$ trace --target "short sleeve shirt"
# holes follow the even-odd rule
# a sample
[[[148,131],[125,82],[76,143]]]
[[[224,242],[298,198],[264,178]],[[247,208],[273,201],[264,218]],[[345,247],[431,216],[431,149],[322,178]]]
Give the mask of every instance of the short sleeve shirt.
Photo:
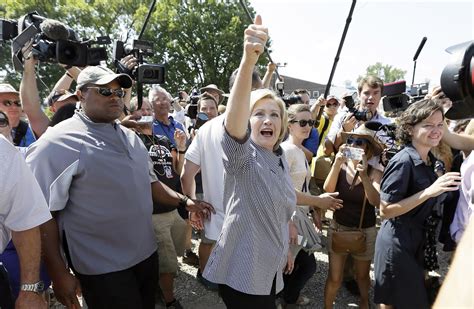
[[[177,128],[185,132],[186,132],[182,124],[174,119],[171,115],[168,118],[170,122],[168,125],[165,124],[155,119],[153,122],[153,134],[157,135],[161,135],[165,136],[170,140],[173,145],[177,145],[174,138],[174,134]]]
[[[206,238],[216,240],[220,234],[224,220],[225,210],[225,205],[223,204],[224,188],[224,176],[222,141],[224,133],[223,120],[224,122],[224,115],[220,115],[204,124],[200,129],[198,133],[191,143],[185,155],[185,159],[190,161],[200,166],[201,171],[203,195],[204,201],[209,202],[216,209],[216,214],[213,214],[209,220],[204,221],[205,228],[204,230]]]
[[[49,220],[51,216],[44,197],[36,180],[25,162],[23,157],[13,145],[0,134],[0,254],[4,249],[11,237],[11,231],[24,231],[35,227]]]
[[[390,203],[396,203],[425,189],[435,182],[437,178],[432,166],[424,163],[416,149],[412,145],[408,145],[395,155],[389,162],[384,172],[381,183],[381,189],[380,196],[381,200]],[[389,220],[405,220],[414,225],[418,226],[422,226],[425,220],[430,214],[433,207],[445,198],[445,193],[435,198],[431,198],[408,212],[396,218]],[[430,161],[434,163],[436,158],[429,152]]]
[[[286,258],[288,251],[288,222],[296,208],[296,196],[284,154],[277,154],[254,143],[250,140],[248,132],[245,142],[241,143],[232,138],[229,134],[225,133],[222,144],[224,155],[223,163],[225,172],[224,193],[224,203],[226,203],[226,216],[221,233],[207,263],[203,276],[212,282],[227,285],[234,289],[247,294],[258,295],[270,295],[273,281],[276,276],[276,292],[282,291],[283,285],[282,270],[286,263]]]
[[[29,149],[27,155],[27,162],[37,179],[51,211],[58,211],[58,225],[61,235],[65,235],[73,266],[81,274],[94,275],[123,270],[139,263],[150,256],[157,248],[152,222],[152,199],[150,183],[157,180],[150,163],[148,152],[139,137],[132,131],[116,123],[95,123],[81,112],[77,112],[74,116],[47,130]]]

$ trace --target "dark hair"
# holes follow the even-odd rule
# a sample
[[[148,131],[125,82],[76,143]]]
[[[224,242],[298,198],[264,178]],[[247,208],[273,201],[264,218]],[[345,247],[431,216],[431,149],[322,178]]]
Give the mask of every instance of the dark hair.
[[[307,94],[309,97],[310,95],[310,94],[308,90],[306,89],[295,89],[292,93],[292,95],[296,95]]]
[[[369,75],[364,77],[359,81],[358,86],[358,93],[360,94],[364,85],[366,84],[371,88],[380,88],[381,92],[383,92],[384,85],[383,81],[379,77],[371,75]]]
[[[210,94],[211,93],[205,92],[204,93],[200,95],[197,106],[198,113],[200,111],[201,103],[202,101],[206,100],[210,100],[214,102],[217,110],[218,106],[218,103],[215,98],[215,97]]]
[[[397,132],[397,136],[402,143],[405,144],[411,143],[412,139],[411,133],[414,126],[438,111],[442,113],[444,120],[443,108],[440,103],[430,99],[425,99],[412,104],[401,114],[398,120]]]
[[[259,73],[255,67],[252,73],[252,89],[257,89],[261,88],[262,82]],[[238,69],[237,69],[233,71],[229,79],[229,94],[231,90],[235,81],[238,71]]]
[[[65,105],[64,105],[57,110],[51,119],[50,124],[49,124],[51,127],[63,121],[72,117],[75,113],[76,108],[76,104],[74,103],[70,103]]]

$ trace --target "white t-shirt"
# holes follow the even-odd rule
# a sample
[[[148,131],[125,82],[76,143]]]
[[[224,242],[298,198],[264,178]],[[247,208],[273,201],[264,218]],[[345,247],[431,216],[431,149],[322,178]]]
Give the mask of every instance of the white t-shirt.
[[[310,179],[311,179],[311,173],[304,152],[298,147],[289,141],[285,141],[280,145],[284,152],[289,168],[289,173],[291,177],[293,185],[297,191],[304,192],[308,192]],[[308,212],[310,207],[303,206]]]
[[[40,188],[32,173],[26,164],[22,155],[7,139],[0,135],[0,252],[1,254],[11,238],[11,231],[24,231],[36,227],[52,218],[44,197]]]
[[[220,115],[202,126],[186,152],[185,159],[190,161],[200,166],[201,170],[203,193],[203,200],[211,204],[215,208],[216,214],[211,215],[211,219],[204,222],[205,228],[205,237],[212,240],[217,240],[222,228],[225,214],[225,208],[223,204],[224,181],[223,152],[221,143],[224,133],[224,128],[223,123],[224,119],[224,115]]]

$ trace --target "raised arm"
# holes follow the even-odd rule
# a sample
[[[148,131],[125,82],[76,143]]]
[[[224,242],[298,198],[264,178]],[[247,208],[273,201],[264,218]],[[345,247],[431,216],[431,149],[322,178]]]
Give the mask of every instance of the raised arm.
[[[447,144],[452,148],[460,150],[469,151],[474,150],[474,136],[463,134],[454,133],[449,130],[447,125],[445,121],[444,125],[443,134],[443,141]]]
[[[36,81],[35,65],[37,61],[32,58],[34,57],[25,58],[23,77],[20,86],[20,97],[24,111],[28,117],[32,129],[34,133],[38,138],[45,132],[49,125],[49,119],[41,108],[41,99],[40,99]]]
[[[263,88],[270,88],[270,86],[273,74],[275,72],[276,68],[277,67],[275,63],[271,62],[270,61],[267,65],[267,69],[265,74],[263,80],[262,79]]]
[[[248,122],[250,114],[250,96],[252,80],[252,73],[255,65],[259,57],[264,51],[264,47],[268,38],[268,32],[267,28],[263,27],[261,18],[258,14],[255,19],[255,23],[251,25],[245,30],[244,45],[244,51],[235,82],[230,94],[225,121],[225,128],[230,135],[238,140],[242,140],[246,135]]]

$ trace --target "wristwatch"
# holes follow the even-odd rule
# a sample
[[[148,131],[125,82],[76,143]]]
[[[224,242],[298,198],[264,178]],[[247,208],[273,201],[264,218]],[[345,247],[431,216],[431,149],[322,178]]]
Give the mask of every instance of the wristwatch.
[[[20,291],[24,291],[38,293],[42,293],[44,290],[44,285],[43,281],[38,281],[38,282],[30,284],[21,284],[20,289]]]

